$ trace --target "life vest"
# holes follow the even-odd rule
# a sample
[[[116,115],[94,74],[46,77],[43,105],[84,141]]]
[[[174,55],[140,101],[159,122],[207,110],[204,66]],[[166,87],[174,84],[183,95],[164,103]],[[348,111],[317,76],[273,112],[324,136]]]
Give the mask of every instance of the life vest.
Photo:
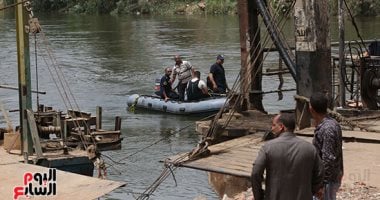
[[[186,87],[187,99],[188,101],[197,100],[203,97],[203,94],[201,89],[199,89],[198,85],[200,80],[198,79],[197,81],[193,82],[190,80],[187,89]]]

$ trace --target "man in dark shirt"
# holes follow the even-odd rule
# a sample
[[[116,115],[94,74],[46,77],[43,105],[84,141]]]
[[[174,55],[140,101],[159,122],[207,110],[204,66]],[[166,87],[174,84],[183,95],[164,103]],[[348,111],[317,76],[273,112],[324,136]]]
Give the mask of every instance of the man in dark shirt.
[[[210,68],[210,72],[207,79],[207,86],[215,93],[226,93],[226,90],[230,90],[228,87],[226,80],[224,67],[223,66],[224,60],[224,56],[218,54],[216,63],[211,66]]]
[[[324,182],[324,190],[319,192],[319,195],[322,196],[324,200],[336,200],[336,193],[340,187],[341,181],[343,174],[343,165],[342,142],[342,133],[340,125],[333,118],[329,117],[327,113],[328,103],[328,99],[325,94],[319,92],[312,95],[310,99],[310,104],[309,109],[312,116],[315,121],[316,129],[315,127],[313,143],[317,150],[322,160],[324,167],[325,171]]]
[[[171,84],[172,83],[170,80],[170,76],[172,72],[172,68],[171,67],[167,67],[166,69],[165,67],[165,75],[161,78],[160,83],[160,94],[161,98],[165,100],[165,102],[169,100],[170,99],[178,99],[179,97],[179,95],[173,91]]]
[[[267,142],[260,150],[254,163],[251,177],[252,187],[255,200],[311,200],[316,192],[322,187],[323,173],[323,166],[320,158],[316,150],[313,145],[306,141],[297,137],[293,132],[295,127],[295,119],[294,114],[288,113],[281,113],[274,118],[272,122],[272,131],[277,137]],[[265,189],[265,193],[262,188],[263,175],[265,169],[266,170]]]

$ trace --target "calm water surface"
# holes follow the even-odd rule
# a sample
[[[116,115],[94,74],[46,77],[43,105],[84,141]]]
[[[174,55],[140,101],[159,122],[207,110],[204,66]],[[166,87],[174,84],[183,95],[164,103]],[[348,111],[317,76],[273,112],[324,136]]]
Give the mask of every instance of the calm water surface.
[[[126,109],[126,96],[134,93],[151,94],[154,84],[154,79],[162,76],[164,67],[174,65],[172,58],[176,54],[180,54],[202,72],[202,79],[206,78],[210,65],[215,62],[216,55],[224,53],[227,78],[230,87],[234,83],[240,68],[240,53],[238,20],[237,16],[195,16],[187,17],[183,16],[163,17],[131,16],[116,17],[104,16],[75,16],[67,15],[61,16],[39,15],[39,19],[46,37],[38,36],[37,39],[40,44],[37,61],[39,85],[39,89],[48,93],[39,97],[41,104],[50,105],[65,112],[66,108],[51,77],[46,63],[51,63],[43,44],[44,40],[48,41],[56,61],[60,66],[80,108],[85,111],[95,113],[95,106],[99,105],[103,107],[103,127],[112,129],[114,122],[114,116],[122,116],[123,150],[104,152],[115,160],[122,160],[123,165],[111,163],[114,167],[109,168],[109,179],[127,182],[127,187],[115,190],[103,199],[134,199],[133,193],[143,192],[161,173],[163,166],[159,161],[178,153],[189,151],[197,145],[198,137],[194,130],[194,121],[203,117],[188,117],[145,112],[130,113]],[[176,171],[177,187],[172,178],[168,178],[156,191],[151,199],[193,199],[198,196],[204,196],[208,199],[218,199],[208,184],[206,172],[182,168]],[[0,84],[17,86],[17,68],[15,22],[13,14],[2,14],[0,16]],[[264,105],[268,112],[274,113],[281,109],[294,108],[293,93],[284,93],[284,101],[278,101],[276,94],[264,96]],[[370,39],[378,37],[380,22],[379,18],[370,21],[366,20],[359,21],[359,26],[363,31],[365,38]],[[18,93],[12,90],[0,89],[0,98],[8,109],[18,109]],[[30,38],[33,88],[36,89],[34,38]],[[265,91],[277,89],[278,78],[264,77],[263,83]],[[278,64],[277,53],[271,53],[267,58],[265,68]],[[127,159],[125,157],[158,140],[163,141]],[[284,88],[295,88],[291,77],[287,74]],[[18,115],[11,112],[11,118],[14,124],[18,124]],[[349,26],[348,39],[354,39],[356,35]],[[332,37],[336,38],[337,28],[332,28]],[[290,29],[285,31],[291,36],[292,30]],[[37,95],[33,95],[34,107]],[[179,130],[190,125],[190,127],[180,132]]]

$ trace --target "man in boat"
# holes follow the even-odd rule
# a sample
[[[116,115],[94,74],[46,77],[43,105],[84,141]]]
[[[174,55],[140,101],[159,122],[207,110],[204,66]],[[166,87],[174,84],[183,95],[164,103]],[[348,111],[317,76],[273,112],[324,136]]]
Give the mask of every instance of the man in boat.
[[[327,97],[324,93],[319,92],[313,94],[310,98],[310,102],[309,109],[311,115],[315,121],[316,129],[315,127],[314,134],[313,143],[318,152],[318,154],[322,160],[324,167],[325,173],[323,182],[325,187],[321,190],[320,189],[319,195],[323,197],[324,200],[336,200],[336,194],[340,186],[343,175],[343,166],[342,143],[342,131],[340,126],[338,122],[334,119],[328,116],[327,111],[329,101]]]
[[[178,99],[179,97],[177,93],[172,89],[172,84],[171,86],[172,81],[170,80],[170,76],[172,72],[172,68],[170,67],[166,67],[165,70],[165,75],[161,78],[160,83],[160,94],[161,98],[165,100],[165,102],[169,100],[170,99]]]
[[[190,81],[192,77],[192,72],[193,74],[194,70],[190,62],[186,61],[183,61],[179,54],[174,57],[175,63],[175,64],[173,68],[173,74],[172,83],[174,83],[176,79],[177,75],[178,77],[178,83],[177,88],[179,96],[179,98],[182,102],[184,99],[184,95],[188,81]]]
[[[194,71],[192,78],[188,83],[186,89],[185,96],[185,100],[187,101],[191,101],[198,100],[204,98],[209,97],[208,90],[206,84],[203,80],[200,80],[201,73],[199,72],[201,71]]]
[[[225,94],[228,89],[228,91],[230,90],[227,84],[225,75],[225,71],[223,66],[224,60],[224,56],[222,55],[218,55],[217,58],[216,63],[213,64],[210,68],[210,72],[207,79],[207,85],[214,93],[218,93]]]
[[[251,178],[252,187],[254,198],[256,200],[299,200],[312,199],[314,194],[322,187],[324,172],[322,162],[317,151],[311,143],[299,138],[294,134],[295,124],[295,119],[294,114],[288,113],[281,113],[273,118],[271,131],[276,135],[276,138],[268,141],[262,146],[254,163]],[[265,191],[262,189],[262,185],[264,170],[266,170]]]

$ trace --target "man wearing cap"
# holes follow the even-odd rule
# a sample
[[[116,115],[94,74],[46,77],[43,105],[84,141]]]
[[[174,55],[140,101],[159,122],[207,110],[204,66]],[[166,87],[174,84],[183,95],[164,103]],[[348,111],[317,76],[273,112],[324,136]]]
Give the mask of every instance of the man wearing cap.
[[[224,60],[224,56],[220,55],[218,55],[217,58],[216,63],[211,66],[210,68],[210,72],[207,79],[207,86],[215,93],[226,93],[226,90],[230,90],[228,87],[225,76],[225,71],[223,66]]]
[[[179,100],[183,101],[184,99],[184,95],[185,91],[188,81],[190,81],[194,70],[190,62],[186,61],[183,61],[179,55],[174,56],[175,64],[173,68],[173,75],[172,82],[173,84],[176,79],[176,78],[178,74],[178,83],[177,88],[179,96]]]

